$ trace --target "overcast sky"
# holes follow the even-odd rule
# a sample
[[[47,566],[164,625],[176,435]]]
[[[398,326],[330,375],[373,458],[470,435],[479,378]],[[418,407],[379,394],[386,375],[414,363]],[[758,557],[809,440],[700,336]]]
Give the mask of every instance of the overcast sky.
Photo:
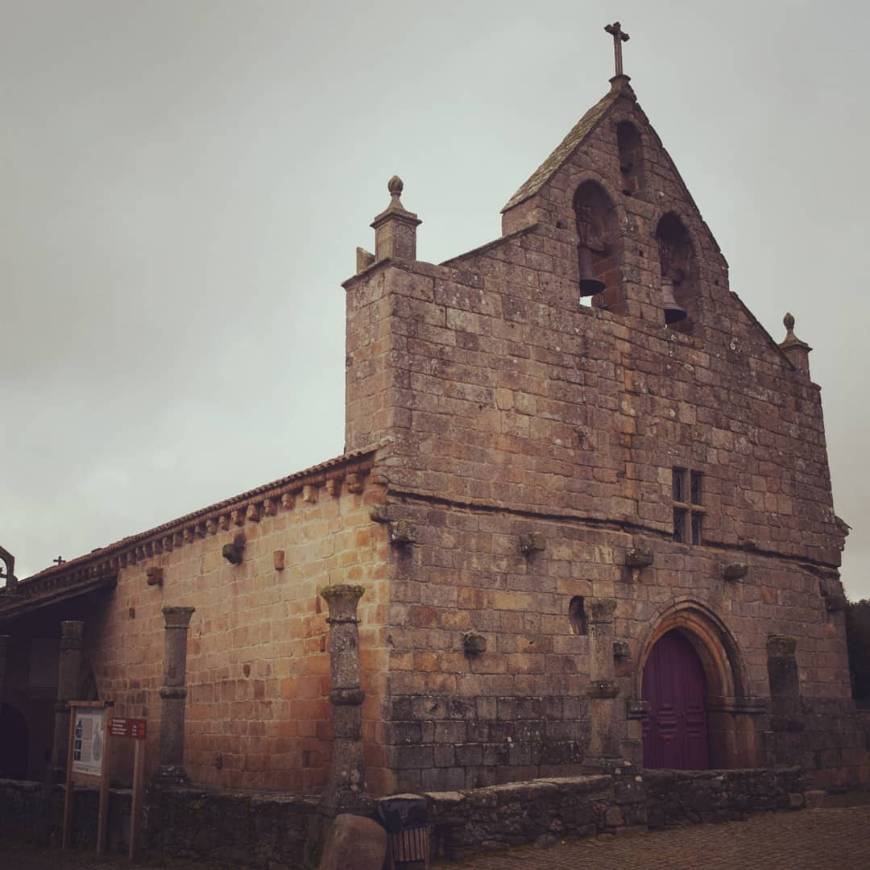
[[[155,525],[343,451],[344,280],[354,271],[354,247],[372,247],[371,219],[387,205],[386,180],[395,172],[405,178],[404,204],[420,215],[419,258],[436,263],[500,235],[500,208],[587,108],[607,91],[613,46],[602,25],[619,17],[631,37],[624,60],[640,101],[677,165],[731,265],[731,284],[778,341],[786,309],[796,314],[798,336],[813,345],[812,375],[822,387],[837,512],[853,527],[844,559],[844,582],[852,598],[870,596],[870,508],[866,454],[870,430],[867,363],[869,240],[868,4],[854,2],[495,2],[258,2],[254,0],[0,0],[0,496],[0,543],[17,556],[19,577]]]

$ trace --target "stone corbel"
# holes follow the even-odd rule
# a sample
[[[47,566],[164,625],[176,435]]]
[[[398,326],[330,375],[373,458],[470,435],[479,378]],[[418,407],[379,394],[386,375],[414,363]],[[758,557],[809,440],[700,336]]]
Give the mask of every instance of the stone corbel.
[[[625,661],[631,658],[630,647],[627,641],[621,640],[615,640],[613,643],[613,658],[619,661]]]
[[[406,547],[416,543],[416,539],[415,530],[412,524],[407,520],[397,520],[388,523],[388,527],[389,543],[395,547]]]
[[[630,720],[643,720],[649,716],[651,709],[649,701],[634,698],[626,699],[626,718]]]
[[[603,679],[591,681],[587,693],[587,697],[595,699],[612,699],[618,697],[620,690],[618,683],[615,680]]]
[[[487,648],[487,640],[483,635],[473,632],[468,632],[463,637],[463,645],[464,653],[467,658],[475,658],[483,654]]]
[[[527,558],[535,553],[544,551],[545,547],[545,543],[543,539],[540,535],[532,533],[520,535],[519,542],[520,552]]]
[[[633,583],[637,583],[642,570],[653,565],[654,561],[654,557],[651,551],[638,547],[633,547],[626,552],[625,564],[629,571]]]
[[[233,565],[237,565],[242,562],[246,541],[245,537],[243,533],[238,533],[234,538],[233,542],[225,544],[222,549],[222,556]]]
[[[748,567],[747,563],[735,562],[722,565],[722,576],[725,581],[730,582],[735,582],[743,579],[748,572]]]

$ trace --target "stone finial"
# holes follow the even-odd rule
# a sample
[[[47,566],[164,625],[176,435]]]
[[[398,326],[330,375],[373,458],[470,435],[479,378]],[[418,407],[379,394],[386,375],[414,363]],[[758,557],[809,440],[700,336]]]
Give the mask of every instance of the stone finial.
[[[10,592],[17,587],[18,581],[14,573],[15,557],[7,550],[0,545],[0,579],[5,579],[5,589]]]
[[[402,192],[404,188],[404,184],[401,178],[394,174],[388,181],[388,190],[395,203],[397,203],[399,208],[402,208],[400,198]]]
[[[795,317],[788,311],[782,320],[787,331],[785,339],[778,345],[796,369],[809,375],[809,365],[808,356],[812,348],[806,343],[802,341],[794,335]]]
[[[405,209],[401,201],[401,196],[404,186],[400,177],[394,175],[388,182],[388,189],[391,199],[387,208],[376,217],[371,225],[375,230],[375,262],[387,259],[395,259],[409,261],[416,261],[416,229],[421,222],[415,214]]]

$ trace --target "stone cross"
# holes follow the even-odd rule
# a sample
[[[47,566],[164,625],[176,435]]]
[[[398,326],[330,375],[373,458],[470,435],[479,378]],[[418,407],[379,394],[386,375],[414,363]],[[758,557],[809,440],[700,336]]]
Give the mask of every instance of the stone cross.
[[[612,35],[614,42],[615,64],[615,76],[623,76],[622,49],[622,42],[628,41],[630,37],[628,33],[622,31],[620,22],[617,21],[604,27],[605,31]]]
[[[53,560],[53,563],[57,565],[65,564],[65,560],[61,557],[59,556]]]

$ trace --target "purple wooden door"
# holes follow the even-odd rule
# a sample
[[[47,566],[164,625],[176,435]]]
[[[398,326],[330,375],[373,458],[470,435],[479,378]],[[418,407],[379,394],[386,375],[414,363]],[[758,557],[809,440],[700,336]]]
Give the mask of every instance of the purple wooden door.
[[[644,750],[644,766],[648,768],[703,769],[709,767],[707,721],[705,708],[706,680],[700,659],[689,641],[679,631],[671,631],[661,637],[652,649],[645,666],[643,678],[643,698],[650,703],[650,714],[644,722],[643,738]]]

